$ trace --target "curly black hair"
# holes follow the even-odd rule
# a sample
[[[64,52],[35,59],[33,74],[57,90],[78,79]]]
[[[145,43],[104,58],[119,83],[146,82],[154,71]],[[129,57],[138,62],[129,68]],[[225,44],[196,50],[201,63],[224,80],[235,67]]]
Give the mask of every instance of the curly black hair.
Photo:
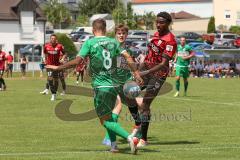
[[[162,17],[168,21],[170,24],[172,22],[172,18],[170,14],[167,12],[161,12],[157,14],[157,17]]]

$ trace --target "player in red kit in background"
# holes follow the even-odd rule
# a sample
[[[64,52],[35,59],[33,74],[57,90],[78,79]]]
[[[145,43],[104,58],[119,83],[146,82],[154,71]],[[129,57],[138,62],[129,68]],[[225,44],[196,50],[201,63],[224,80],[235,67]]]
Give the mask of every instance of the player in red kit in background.
[[[144,62],[141,66],[142,70],[145,70],[140,73],[140,75],[143,76],[144,84],[145,89],[146,87],[146,92],[143,98],[141,103],[139,100],[140,106],[141,128],[142,137],[139,142],[137,146],[142,147],[147,144],[147,135],[150,119],[150,106],[155,97],[157,96],[168,75],[169,69],[169,61],[172,60],[177,48],[177,43],[175,39],[175,36],[171,33],[169,29],[169,25],[171,24],[172,20],[171,15],[166,12],[160,12],[157,16],[156,23],[157,31],[154,35],[148,46],[148,53],[145,58]]]
[[[6,62],[5,63],[6,59],[6,53],[2,51],[2,48],[0,48],[0,92],[2,90],[6,90],[6,86],[5,82],[3,78],[4,70],[5,70]]]
[[[57,38],[55,34],[54,34],[50,36],[50,43],[45,44],[44,49],[45,59],[46,65],[53,65],[57,66],[61,65],[60,60],[61,55],[63,60],[65,58],[65,54],[63,45],[57,42]],[[56,95],[58,87],[59,71],[57,71],[47,70],[47,74],[48,78],[47,77],[48,83],[48,84],[50,88],[52,94],[51,101],[57,100],[56,99]]]
[[[82,63],[78,64],[75,69],[77,78],[76,83],[79,84],[79,78],[81,75],[81,82],[83,86],[84,69],[85,71],[86,67],[87,60],[85,59]]]
[[[10,72],[10,77],[12,77],[13,65],[13,57],[11,53],[11,52],[10,50],[6,58],[7,60],[7,68],[6,73],[7,71],[7,78]]]

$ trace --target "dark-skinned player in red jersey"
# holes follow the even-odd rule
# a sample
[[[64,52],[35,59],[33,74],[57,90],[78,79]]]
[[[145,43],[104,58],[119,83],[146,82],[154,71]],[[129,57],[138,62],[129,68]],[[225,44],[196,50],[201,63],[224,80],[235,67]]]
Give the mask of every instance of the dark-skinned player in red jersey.
[[[57,42],[57,38],[55,34],[52,34],[50,38],[50,43],[45,44],[44,48],[45,60],[45,61],[47,65],[52,65],[59,66],[61,65],[60,60],[61,55],[63,60],[65,58],[65,54],[63,45]],[[47,70],[47,74],[48,78],[47,78],[50,89],[52,94],[51,101],[55,101],[56,99],[56,95],[58,87],[59,71],[57,71]]]
[[[166,12],[160,12],[157,16],[156,23],[157,31],[154,35],[148,46],[148,53],[145,58],[144,62],[141,66],[141,70],[143,70],[139,75],[143,76],[144,84],[143,88],[146,88],[146,92],[142,99],[137,99],[140,103],[141,130],[142,137],[139,142],[137,146],[142,147],[147,145],[147,135],[150,119],[150,106],[152,102],[159,92],[167,77],[169,70],[169,62],[175,54],[177,46],[177,43],[174,35],[170,32],[169,27],[172,21],[170,14]]]

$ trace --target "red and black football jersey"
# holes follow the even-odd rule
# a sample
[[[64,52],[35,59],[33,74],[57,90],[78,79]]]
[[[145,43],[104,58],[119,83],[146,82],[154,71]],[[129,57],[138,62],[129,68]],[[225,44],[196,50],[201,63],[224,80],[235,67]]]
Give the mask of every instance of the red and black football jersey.
[[[49,65],[53,65],[58,66],[60,65],[60,61],[59,63],[61,57],[65,52],[64,53],[64,49],[63,45],[58,43],[54,46],[50,43],[47,43],[44,47],[44,53],[46,56],[46,64]]]
[[[148,45],[148,53],[144,61],[147,68],[148,69],[150,69],[162,62],[162,59],[165,58],[171,60],[175,54],[176,52],[177,47],[177,43],[175,39],[175,36],[170,32],[167,34],[163,36],[159,36],[159,34],[157,31]],[[152,74],[156,75],[154,76],[162,77],[166,77],[168,74],[169,70],[169,66],[166,66],[166,67]]]

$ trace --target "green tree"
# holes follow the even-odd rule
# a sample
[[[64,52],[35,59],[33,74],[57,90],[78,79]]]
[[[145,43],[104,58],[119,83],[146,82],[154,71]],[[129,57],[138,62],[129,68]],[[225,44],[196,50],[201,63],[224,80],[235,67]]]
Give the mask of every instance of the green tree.
[[[113,11],[118,5],[118,0],[117,0],[83,0],[79,2],[79,11],[81,15],[83,15],[87,14],[88,17],[90,17],[95,14],[103,13],[107,13],[111,14]],[[120,1],[122,0],[119,0]]]
[[[45,15],[46,15],[48,21],[51,22],[55,29],[56,27],[61,28],[61,24],[62,22],[69,23],[70,23],[70,13],[68,9],[62,4],[59,3],[58,0],[49,0],[43,10]]]
[[[220,32],[224,32],[228,31],[227,26],[222,24],[221,24],[217,27],[218,29],[218,30],[222,31]]]
[[[156,17],[153,12],[147,12],[149,13],[145,13],[143,17],[145,24],[147,30],[153,30],[154,28],[154,22],[156,18]]]
[[[240,35],[240,26],[231,26],[229,30],[229,31],[233,33],[238,34]]]
[[[113,18],[116,25],[121,24],[126,24],[125,22],[127,18],[126,15],[127,17],[126,12],[126,10],[122,2],[119,2],[118,5],[119,6],[115,8],[112,13]]]
[[[58,42],[62,44],[63,44],[65,52],[67,53],[68,57],[69,57],[71,58],[76,56],[77,52],[77,50],[72,40],[65,34],[61,33],[57,33],[56,36],[57,34]]]
[[[137,27],[137,21],[135,21],[132,7],[132,3],[130,2],[128,2],[127,5],[127,9],[126,22],[127,20],[126,25],[131,29],[136,29]]]
[[[215,22],[215,18],[213,17],[211,17],[209,21],[208,26],[207,33],[214,33],[216,31]]]
[[[88,26],[89,24],[89,19],[87,15],[79,15],[77,18],[76,25],[79,26]]]

